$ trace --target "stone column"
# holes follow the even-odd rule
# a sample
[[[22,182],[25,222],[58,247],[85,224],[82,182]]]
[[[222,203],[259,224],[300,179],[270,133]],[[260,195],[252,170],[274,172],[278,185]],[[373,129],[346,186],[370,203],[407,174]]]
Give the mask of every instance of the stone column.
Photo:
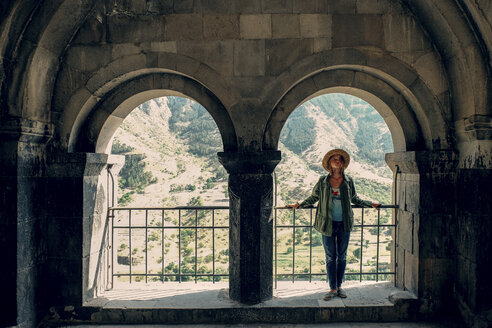
[[[39,278],[41,269],[46,259],[46,245],[43,238],[44,203],[42,197],[44,190],[45,153],[46,145],[52,134],[52,127],[46,123],[17,118],[12,118],[1,121],[0,128],[0,247],[2,251],[2,258],[0,268],[0,281],[2,281],[2,290],[0,294],[0,326],[7,326],[28,327],[36,325],[40,314],[39,304],[41,283]]]
[[[256,153],[237,153],[229,152],[219,153],[219,160],[229,173],[230,220],[229,271],[230,280],[229,285],[230,298],[246,304],[254,304],[270,299],[273,293],[273,227],[272,216],[273,194],[273,183],[272,172],[280,160],[280,151],[265,151]]]
[[[454,275],[454,262],[455,256],[454,233],[457,223],[455,212],[456,207],[455,192],[457,160],[456,154],[451,151],[416,151],[387,154],[385,159],[394,172],[397,166],[401,173],[398,177],[397,203],[400,207],[397,211],[398,225],[396,238],[397,248],[397,271],[396,280],[397,286],[412,291],[418,296],[422,303],[421,313],[425,313],[451,307]]]
[[[108,203],[106,198],[107,192],[107,172],[108,160],[114,157],[106,154],[88,153],[65,153],[53,156],[49,161],[47,168],[47,174],[48,178],[45,198],[49,214],[46,221],[48,252],[47,263],[44,273],[44,283],[46,292],[50,291],[46,301],[51,306],[79,306],[85,301],[95,296],[101,290],[107,287],[107,263],[103,260],[109,257],[109,235],[110,229],[106,214]]]
[[[461,141],[458,145],[460,152],[460,163],[458,172],[457,191],[457,215],[458,223],[456,239],[457,251],[457,278],[455,286],[458,307],[468,326],[473,327],[492,327],[492,285],[490,281],[492,270],[489,259],[492,252],[492,124],[492,116],[480,115],[474,115],[460,122],[463,126],[457,126],[457,133]]]

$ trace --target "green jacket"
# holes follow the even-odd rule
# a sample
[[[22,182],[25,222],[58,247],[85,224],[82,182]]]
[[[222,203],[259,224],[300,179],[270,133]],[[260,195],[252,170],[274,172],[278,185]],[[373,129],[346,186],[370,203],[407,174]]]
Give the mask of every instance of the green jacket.
[[[302,202],[301,202],[299,207],[302,208],[309,207],[318,201],[316,212],[314,227],[315,229],[324,235],[331,236],[332,232],[332,200],[331,187],[329,181],[329,175],[321,177],[313,189],[312,195]],[[352,230],[354,223],[354,216],[351,203],[365,207],[371,207],[371,202],[360,199],[357,195],[353,181],[351,177],[347,175],[344,175],[344,179],[340,187],[341,200],[342,204],[342,213],[344,228],[345,231],[349,232]]]

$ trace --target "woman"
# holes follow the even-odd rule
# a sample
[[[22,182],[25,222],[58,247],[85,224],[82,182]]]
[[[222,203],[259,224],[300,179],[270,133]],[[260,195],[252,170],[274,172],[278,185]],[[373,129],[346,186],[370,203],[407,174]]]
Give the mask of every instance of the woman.
[[[350,163],[350,155],[345,151],[341,149],[332,149],[324,157],[322,163],[323,167],[330,173],[326,176],[322,176],[313,189],[312,195],[300,203],[285,205],[291,209],[304,208],[318,202],[314,227],[318,231],[322,234],[323,244],[326,256],[326,266],[330,289],[323,299],[330,300],[337,296],[344,298],[348,297],[341,287],[344,276],[346,265],[346,256],[350,237],[350,233],[353,227],[353,214],[351,203],[365,207],[373,207],[379,210],[380,203],[373,203],[360,199],[357,195],[352,178],[344,174],[344,171]]]

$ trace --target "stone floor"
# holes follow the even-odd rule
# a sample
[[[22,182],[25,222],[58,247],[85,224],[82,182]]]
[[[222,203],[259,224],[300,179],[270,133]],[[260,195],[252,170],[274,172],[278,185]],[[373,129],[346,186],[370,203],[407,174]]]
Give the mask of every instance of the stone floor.
[[[271,300],[255,305],[243,305],[228,298],[227,283],[167,283],[163,285],[149,285],[117,286],[112,290],[105,293],[98,298],[88,302],[85,306],[95,306],[103,308],[143,308],[192,309],[244,307],[252,308],[257,307],[285,307],[289,308],[304,307],[322,307],[338,308],[360,306],[391,306],[395,304],[389,300],[390,296],[401,298],[416,298],[413,294],[407,291],[403,291],[395,287],[389,282],[354,282],[348,281],[343,285],[348,297],[344,299],[338,298],[328,301],[323,301],[323,296],[328,290],[327,282],[298,282],[294,284],[290,282],[279,282],[277,287],[274,291],[274,296]]]
[[[376,323],[334,323],[312,324],[267,324],[263,323],[247,324],[238,324],[218,325],[214,324],[192,325],[125,325],[124,328],[130,328],[134,327],[139,328],[218,328],[447,328],[451,327],[456,328],[463,327],[450,323],[408,322],[403,323],[393,322],[388,323],[378,322]],[[81,325],[77,326],[64,326],[64,328],[80,327],[83,328],[118,328],[123,327],[120,325]]]
[[[118,286],[84,305],[84,309],[91,308],[90,315],[80,322],[67,320],[65,324],[71,323],[70,327],[159,327],[178,328],[182,327],[237,328],[267,327],[272,328],[319,328],[323,327],[336,328],[352,328],[356,327],[373,328],[380,327],[423,328],[463,327],[458,323],[414,322],[403,322],[416,319],[405,312],[416,298],[412,293],[395,288],[391,282],[348,282],[343,285],[348,297],[344,299],[338,298],[328,301],[321,300],[328,289],[326,282],[301,283],[279,282],[272,299],[255,305],[243,305],[228,298],[228,283],[169,283],[154,285],[137,284]],[[63,322],[52,321],[50,326],[64,326]],[[73,311],[66,309],[62,311]]]

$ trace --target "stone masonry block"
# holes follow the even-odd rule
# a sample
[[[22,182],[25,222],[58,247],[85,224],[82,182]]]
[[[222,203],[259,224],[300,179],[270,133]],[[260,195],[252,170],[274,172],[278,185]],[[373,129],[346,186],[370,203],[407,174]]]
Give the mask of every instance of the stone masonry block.
[[[293,8],[293,12],[296,13],[319,13],[326,12],[328,7],[327,4],[326,0],[294,0]]]
[[[414,215],[413,213],[401,210],[398,210],[398,235],[399,245],[405,249],[412,254],[414,253]]]
[[[218,40],[235,39],[239,39],[239,16],[235,15],[204,15],[203,20],[203,27],[204,39],[209,40]]]
[[[333,32],[333,47],[369,46],[373,46],[383,48],[384,44],[383,22],[380,15],[359,15],[339,14],[333,16],[333,26],[338,27]]]
[[[313,50],[314,54],[315,53],[326,51],[331,49],[332,47],[332,42],[331,38],[327,37],[325,38],[318,38],[314,39]]]
[[[328,8],[328,12],[330,13],[343,14],[355,14],[356,12],[356,3],[360,0],[331,0],[327,1]]]
[[[305,57],[312,53],[313,46],[311,40],[287,39],[275,39],[273,40],[267,40],[266,43],[267,71],[267,75],[277,75],[284,71],[300,58]]]
[[[169,17],[174,15],[166,16],[144,15],[136,17],[133,17],[118,15],[107,17],[108,34],[107,37],[109,43],[128,43],[133,42],[133,43],[149,41],[162,41],[165,31],[168,27],[166,23]],[[182,27],[180,27],[184,30],[188,30]]]
[[[273,14],[271,18],[272,22],[272,38],[298,38],[300,35],[300,28],[299,15],[277,14]]]
[[[212,13],[217,14],[224,14],[232,12],[233,8],[231,5],[229,0],[201,0],[201,8],[203,13],[206,14]]]
[[[154,14],[162,15],[164,14],[168,14],[172,13],[173,9],[173,0],[146,0],[146,8],[149,13]]]
[[[133,43],[116,43],[112,45],[112,60],[125,56],[132,55],[140,53],[141,50],[139,46],[138,46]]]
[[[72,46],[67,53],[67,64],[76,69],[82,71],[92,71],[96,70],[100,67],[106,65],[111,59],[111,48],[107,46]]]
[[[170,15],[166,16],[166,21],[165,36],[166,40],[202,40],[203,22],[202,15],[196,14],[177,14],[175,15]]]
[[[183,41],[178,44],[178,51],[179,53],[196,59],[208,65],[222,75],[227,76],[232,76],[233,72],[233,41],[209,41],[205,43],[198,42],[189,42]]]
[[[234,41],[234,76],[256,76],[265,74],[265,41],[259,40],[252,40],[248,41]]]
[[[272,34],[271,21],[271,15],[261,14],[263,15],[240,15],[240,34],[241,38],[246,39],[258,39],[271,38]]]
[[[300,32],[302,37],[313,38],[324,37],[328,37],[328,38],[332,36],[332,16],[324,14],[300,14]]]
[[[356,3],[356,7],[358,15],[359,14],[384,14],[390,11],[392,7],[394,1],[390,0],[358,0]]]
[[[253,13],[260,13],[261,11],[261,1],[263,0],[251,0],[247,1],[241,0],[233,0],[235,11],[236,12],[240,14]]]
[[[405,263],[404,261],[405,269],[404,273],[405,277],[405,287],[409,290],[417,294],[418,288],[418,273],[419,275],[418,268],[419,270],[418,263],[418,257],[415,255],[413,255],[407,251],[405,251]]]
[[[105,41],[106,33],[106,28],[102,21],[95,17],[89,17],[81,27],[78,32],[72,44],[84,44],[97,42],[101,42]]]
[[[195,7],[195,3],[193,3],[197,1],[191,0],[182,0],[178,1],[174,1],[173,8],[174,13],[178,14],[181,13],[189,13],[198,12],[197,7]]]
[[[154,52],[163,52],[176,53],[177,51],[177,43],[174,41],[169,41],[165,42],[151,42],[150,45],[150,50]]]
[[[262,0],[262,8],[263,12],[268,13],[291,13],[293,8],[293,0]]]
[[[410,16],[406,15],[383,15],[384,29],[384,40],[387,51],[398,52],[432,51],[431,46],[416,20]]]

